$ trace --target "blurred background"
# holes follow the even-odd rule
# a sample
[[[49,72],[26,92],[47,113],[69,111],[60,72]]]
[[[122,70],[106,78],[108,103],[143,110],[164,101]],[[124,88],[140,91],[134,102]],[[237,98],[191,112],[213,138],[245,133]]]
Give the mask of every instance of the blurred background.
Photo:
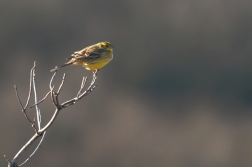
[[[25,166],[41,166],[138,167],[210,167],[214,166],[229,167],[245,167],[252,166],[252,23],[252,0],[229,1],[219,0],[190,1],[176,0],[118,0],[96,1],[92,0],[78,1],[57,0],[43,1],[18,1],[0,0],[0,64],[1,85],[0,150],[0,155],[7,155],[11,160],[17,152],[33,135],[34,131],[21,112],[13,87],[16,83],[22,101],[25,102],[28,93],[29,73],[35,60],[37,63],[36,76],[38,95],[40,99],[48,92],[50,79],[52,75],[49,70],[62,63],[75,51],[80,50],[84,47],[102,41],[110,41],[114,46],[114,59],[98,73],[97,88],[89,95],[75,105],[62,110],[52,127],[48,130],[42,146]],[[91,72],[81,67],[70,66],[59,70],[54,84],[59,85],[63,73],[66,73],[66,79],[60,98],[61,103],[74,97],[79,88],[83,76],[91,76]],[[47,123],[55,110],[49,98],[41,106],[43,126]],[[21,163],[32,151],[32,147],[17,162]],[[8,166],[3,156],[0,160],[0,166]],[[27,111],[32,119],[36,111],[32,109]],[[34,103],[33,98],[30,104]]]

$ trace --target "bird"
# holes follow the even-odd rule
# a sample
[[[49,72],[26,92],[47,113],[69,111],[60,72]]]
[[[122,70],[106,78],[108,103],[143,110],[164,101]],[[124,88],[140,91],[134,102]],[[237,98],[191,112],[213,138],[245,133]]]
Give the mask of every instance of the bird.
[[[57,66],[53,69],[49,71],[53,72],[57,71],[60,68],[70,65],[80,65],[84,67],[88,70],[90,70],[94,72],[96,72],[103,67],[109,63],[113,58],[113,47],[111,43],[106,41],[102,42],[100,42],[87,47],[79,51],[74,52],[70,57],[66,59],[69,60],[69,61],[62,65],[58,67]]]

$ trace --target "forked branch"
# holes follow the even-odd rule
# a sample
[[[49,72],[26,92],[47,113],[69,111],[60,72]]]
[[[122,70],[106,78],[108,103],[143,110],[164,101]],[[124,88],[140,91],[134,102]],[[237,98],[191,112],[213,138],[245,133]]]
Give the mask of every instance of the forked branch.
[[[87,77],[83,77],[80,88],[75,97],[64,102],[60,104],[59,100],[59,96],[65,81],[66,76],[65,74],[63,75],[61,83],[57,91],[55,90],[55,86],[53,86],[53,82],[56,75],[57,71],[55,71],[50,81],[49,85],[49,89],[50,89],[42,99],[38,101],[37,94],[37,90],[36,86],[35,77],[36,62],[34,62],[34,66],[32,68],[30,72],[30,76],[29,89],[27,100],[25,105],[22,104],[18,91],[17,87],[15,86],[14,86],[16,94],[17,99],[20,105],[22,111],[25,117],[31,125],[35,131],[35,133],[30,139],[17,153],[12,160],[10,160],[4,155],[5,158],[8,163],[8,167],[17,167],[21,166],[27,162],[35,153],[41,145],[46,133],[46,131],[55,121],[57,117],[57,116],[62,109],[74,104],[81,99],[86,96],[94,90],[96,86],[95,87],[95,82],[97,78],[97,71],[94,71],[93,74],[92,80],[90,84],[86,90],[84,90],[84,87],[87,81]],[[42,116],[40,111],[39,104],[43,102],[49,96],[49,94],[55,107],[55,109],[54,113],[48,123],[43,127],[41,127],[41,118]],[[24,162],[18,165],[17,160],[26,149],[35,141],[41,137],[40,141],[38,145],[32,153]],[[28,105],[30,101],[32,92],[34,94],[35,104],[30,107],[31,108],[35,107],[36,111],[36,115],[34,115],[34,119],[29,118],[29,117],[26,112]],[[35,123],[37,123],[37,128],[35,124]],[[33,87],[33,91],[32,91],[32,87]]]

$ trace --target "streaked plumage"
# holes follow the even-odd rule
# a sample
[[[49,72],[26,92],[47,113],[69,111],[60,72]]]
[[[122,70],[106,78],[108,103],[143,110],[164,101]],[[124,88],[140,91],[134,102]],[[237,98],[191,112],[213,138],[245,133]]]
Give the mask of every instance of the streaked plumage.
[[[113,47],[109,42],[105,41],[106,42],[100,42],[96,44],[89,46],[79,51],[74,52],[69,59],[71,59],[69,61],[59,67],[55,67],[55,68],[50,71],[52,72],[57,70],[60,68],[70,65],[81,65],[87,69],[88,70],[93,70],[91,71],[97,70],[103,67],[111,61],[113,57]]]

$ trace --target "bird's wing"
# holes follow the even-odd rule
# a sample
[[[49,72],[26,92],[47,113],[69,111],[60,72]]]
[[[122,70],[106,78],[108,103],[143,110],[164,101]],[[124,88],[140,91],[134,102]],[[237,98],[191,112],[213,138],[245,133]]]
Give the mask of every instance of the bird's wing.
[[[86,59],[84,60],[92,59],[96,59],[101,57],[101,54],[99,50],[92,51],[92,50],[90,51],[83,51],[75,52],[73,56],[75,56],[72,58],[75,58],[77,60],[81,60]]]

